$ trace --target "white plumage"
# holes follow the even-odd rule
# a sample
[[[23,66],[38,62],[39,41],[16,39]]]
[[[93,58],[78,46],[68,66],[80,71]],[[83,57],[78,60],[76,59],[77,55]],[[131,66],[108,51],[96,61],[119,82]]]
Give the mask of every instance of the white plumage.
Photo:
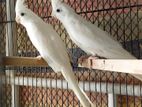
[[[102,30],[95,25],[88,21],[82,18],[82,17],[75,13],[75,11],[61,0],[51,0],[52,4],[52,11],[53,9],[52,15],[54,16],[62,22],[68,33],[73,42],[77,45],[87,53],[91,55],[94,55],[107,58],[116,59],[135,59],[135,57],[133,56],[122,47],[120,43],[116,41],[106,32]],[[137,78],[141,80],[142,80],[142,76],[133,75]]]
[[[65,47],[61,39],[58,35],[54,30],[52,26],[46,23],[29,9],[28,10],[24,4],[23,6],[24,0],[17,0],[16,5],[15,12],[16,10],[16,21],[24,26],[26,29],[30,39],[33,44],[39,52],[40,54],[49,65],[55,72],[61,72],[69,84],[69,85],[76,95],[81,102],[84,107],[89,107],[91,103],[91,102],[81,89],[79,88],[78,83],[73,72],[72,73],[72,69],[67,52]]]

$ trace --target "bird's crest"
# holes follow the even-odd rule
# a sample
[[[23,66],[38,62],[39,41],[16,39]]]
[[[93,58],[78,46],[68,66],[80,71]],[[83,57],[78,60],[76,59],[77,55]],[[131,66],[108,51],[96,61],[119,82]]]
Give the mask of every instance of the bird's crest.
[[[23,7],[27,7],[26,3],[25,5],[25,0],[17,0],[16,3],[16,8],[15,9],[17,10]]]
[[[52,6],[54,6],[58,5],[62,2],[64,1],[62,0],[51,0]]]

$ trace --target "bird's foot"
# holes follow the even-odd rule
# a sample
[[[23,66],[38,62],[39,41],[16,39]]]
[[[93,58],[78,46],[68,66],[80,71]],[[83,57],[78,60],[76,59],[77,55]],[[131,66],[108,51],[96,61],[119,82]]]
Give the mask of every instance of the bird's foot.
[[[82,66],[84,61],[88,59],[90,56],[91,55],[85,55],[81,56],[78,60],[78,64],[81,66]]]
[[[42,55],[41,57],[40,55],[36,57],[39,61],[40,60],[42,59]]]
[[[93,60],[100,59],[100,57],[98,56],[90,56],[88,59],[88,68],[91,69],[92,69],[93,64]]]
[[[78,60],[78,66],[81,67],[85,66],[86,67],[90,69],[92,69],[93,61],[95,59],[104,59],[104,57],[96,56],[98,55],[94,56],[89,55],[85,56],[81,56]]]
[[[92,69],[93,64],[94,66],[93,60],[101,59],[105,59],[107,58],[100,56],[96,55],[94,56],[90,56],[88,59],[88,68],[91,69]]]
[[[79,67],[83,67],[84,66],[90,68],[88,69],[92,69],[92,59],[95,59],[93,58],[98,59],[100,58],[96,56],[86,55],[85,56],[81,56],[78,60],[78,65]]]

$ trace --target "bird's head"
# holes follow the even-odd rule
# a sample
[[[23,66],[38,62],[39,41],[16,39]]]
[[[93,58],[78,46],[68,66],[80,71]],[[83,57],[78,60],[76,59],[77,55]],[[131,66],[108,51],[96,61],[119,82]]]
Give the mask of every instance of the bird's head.
[[[64,4],[63,0],[51,0],[52,8],[52,16],[53,16],[59,19],[60,21],[65,19],[68,15],[72,14],[72,11],[75,11],[65,3]]]
[[[28,22],[28,20],[33,19],[35,19],[31,17],[35,17],[32,15],[34,15],[32,11],[31,10],[27,8],[27,6],[24,2],[26,1],[24,0],[17,0],[16,3],[15,11],[16,13],[16,19],[15,17],[16,22],[21,24],[24,25],[25,25],[26,22]]]

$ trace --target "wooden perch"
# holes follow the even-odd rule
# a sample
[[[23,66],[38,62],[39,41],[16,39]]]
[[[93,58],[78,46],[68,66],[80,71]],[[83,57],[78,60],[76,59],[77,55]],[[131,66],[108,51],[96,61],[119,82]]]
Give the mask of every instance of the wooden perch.
[[[82,67],[92,68],[93,69],[104,70],[118,72],[126,73],[137,74],[142,74],[142,60],[127,60],[129,59],[125,60],[117,59],[118,60],[108,59],[96,59],[92,57],[88,59],[83,60]],[[3,57],[1,58],[0,59],[0,65],[7,66],[5,65],[10,66],[48,66],[48,65],[42,58],[40,59],[36,57]]]
[[[40,59],[36,57],[2,57],[0,62],[0,66],[1,65],[5,66],[3,65],[12,66],[48,66],[48,65],[43,58]]]
[[[130,59],[96,59],[95,57],[91,57],[82,61],[84,62],[81,64],[81,67],[91,68],[94,69],[103,70],[117,72],[127,73],[136,74],[142,74],[142,60],[134,59],[136,60]]]

